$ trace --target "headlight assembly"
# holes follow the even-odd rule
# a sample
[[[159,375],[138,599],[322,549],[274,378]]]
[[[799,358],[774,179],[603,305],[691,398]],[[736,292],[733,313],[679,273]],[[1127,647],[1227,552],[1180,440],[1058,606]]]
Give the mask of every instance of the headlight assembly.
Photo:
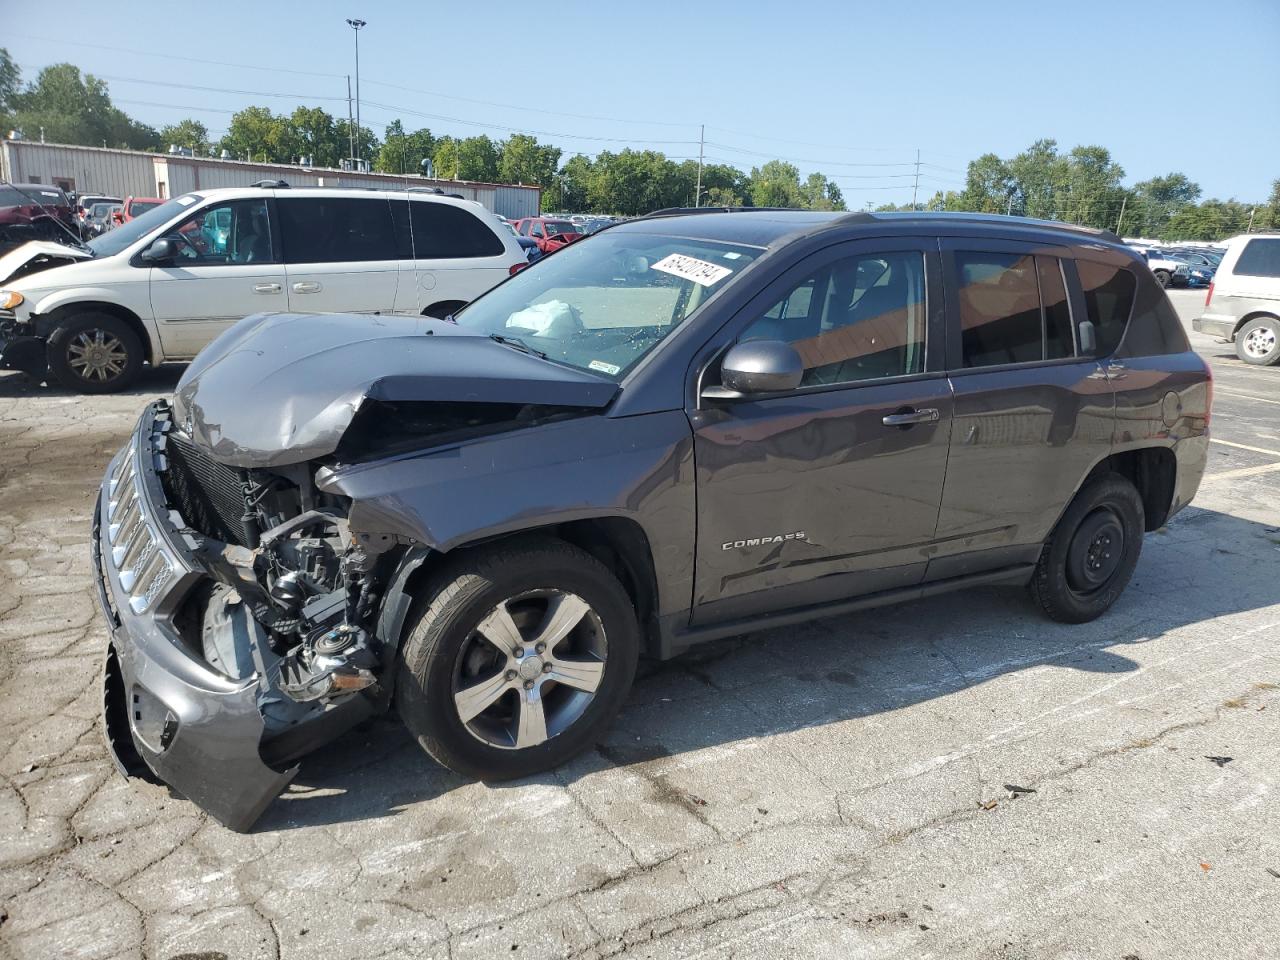
[[[19,292],[8,290],[0,290],[0,309],[11,310],[23,303],[25,298]]]

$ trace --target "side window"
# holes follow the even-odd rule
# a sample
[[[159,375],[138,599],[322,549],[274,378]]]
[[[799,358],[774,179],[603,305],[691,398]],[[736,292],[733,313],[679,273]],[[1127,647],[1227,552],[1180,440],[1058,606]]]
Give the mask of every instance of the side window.
[[[923,255],[915,250],[847,258],[830,265],[795,286],[747,329],[741,340],[775,339],[791,343],[805,363],[804,386],[845,383],[877,378],[915,374],[923,371],[926,317]]]
[[[1280,278],[1280,239],[1250,239],[1241,253],[1232,271],[1236,275]]]
[[[380,261],[397,260],[400,256],[390,206],[386,199],[300,197],[277,199],[285,261],[291,264]]]
[[[1094,325],[1099,356],[1110,356],[1119,345],[1133,308],[1136,289],[1136,278],[1130,271],[1122,267],[1085,260],[1077,260],[1076,264],[1084,294],[1088,320]]]
[[[487,224],[463,208],[449,204],[430,201],[411,201],[413,234],[412,238],[416,259],[453,259],[501,256],[505,251],[504,243]]]
[[[534,223],[531,228],[531,235],[535,237],[544,237],[544,231],[541,223]]]
[[[1073,356],[1075,352],[1071,324],[1071,315],[1060,261],[1054,257],[1036,256],[1041,300],[1043,305],[1045,326],[1045,359],[1059,359]]]
[[[279,258],[273,248],[266,199],[251,199],[234,201],[205,207],[170,229],[165,235],[179,240],[178,264],[186,265],[235,265],[278,262]]]
[[[986,252],[957,252],[955,256],[958,269],[962,359],[965,368],[1038,361],[1044,358],[1040,296],[1035,256]]]

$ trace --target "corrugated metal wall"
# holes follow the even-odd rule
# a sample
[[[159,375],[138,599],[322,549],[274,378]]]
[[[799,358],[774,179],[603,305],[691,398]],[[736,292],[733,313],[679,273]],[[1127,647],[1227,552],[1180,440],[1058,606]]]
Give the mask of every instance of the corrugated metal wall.
[[[510,186],[326,169],[146,153],[122,150],[36,143],[29,141],[0,141],[0,178],[14,182],[66,183],[78,192],[97,192],[117,196],[176,196],[195,190],[249,185],[257,181],[283,179],[293,185],[404,188],[408,186],[438,188],[477,202],[510,219],[538,215],[541,191],[538,187]]]

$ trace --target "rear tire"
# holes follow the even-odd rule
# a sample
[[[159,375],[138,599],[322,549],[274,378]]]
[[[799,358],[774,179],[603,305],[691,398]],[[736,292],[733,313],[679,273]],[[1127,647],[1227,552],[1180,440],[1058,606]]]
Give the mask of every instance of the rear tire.
[[[532,538],[463,552],[428,582],[400,655],[402,660],[396,683],[397,708],[406,726],[429,755],[458,774],[482,780],[503,780],[532,775],[558,766],[595,743],[619,711],[634,678],[640,643],[636,614],[627,593],[609,570],[590,554],[558,540]],[[555,625],[559,614],[571,625],[559,636]]]
[[[1235,351],[1240,360],[1252,365],[1273,365],[1280,362],[1280,320],[1270,317],[1261,317],[1248,321],[1235,335]]]
[[[61,385],[70,390],[91,394],[115,393],[126,389],[137,379],[143,366],[144,352],[141,340],[126,322],[111,314],[89,311],[73,315],[56,327],[47,340],[47,355],[50,372]]]
[[[1043,548],[1029,587],[1033,596],[1048,616],[1060,622],[1081,623],[1093,620],[1106,611],[1118,598],[1131,578],[1140,554],[1145,522],[1143,502],[1134,485],[1118,474],[1107,474],[1087,483],[1071,502]]]
[[[1171,281],[1171,276],[1168,271],[1162,270],[1156,270],[1154,273],[1155,278],[1162,288],[1169,288]]]

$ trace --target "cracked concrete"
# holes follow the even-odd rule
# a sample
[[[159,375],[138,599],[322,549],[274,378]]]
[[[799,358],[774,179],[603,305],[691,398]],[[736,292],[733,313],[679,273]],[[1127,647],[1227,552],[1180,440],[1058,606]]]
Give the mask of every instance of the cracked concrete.
[[[120,780],[108,763],[95,728],[103,633],[95,607],[86,537],[99,474],[147,397],[171,390],[176,373],[156,370],[132,396],[80,399],[0,373],[0,942],[0,954],[16,958],[238,958],[704,957],[940,957],[990,958],[1267,956],[1280,938],[1280,849],[1275,810],[1280,753],[1280,469],[1215,480],[1213,474],[1280,463],[1280,415],[1263,416],[1280,401],[1280,373],[1246,368],[1206,337],[1194,339],[1217,372],[1214,436],[1278,453],[1272,457],[1216,444],[1209,477],[1194,507],[1148,538],[1134,583],[1112,611],[1096,623],[1072,628],[1043,620],[1019,592],[987,590],[722,641],[671,664],[644,664],[629,702],[600,747],[550,775],[492,788],[465,781],[431,763],[392,717],[371,721],[311,760],[250,836],[229,833],[162,786]]]

